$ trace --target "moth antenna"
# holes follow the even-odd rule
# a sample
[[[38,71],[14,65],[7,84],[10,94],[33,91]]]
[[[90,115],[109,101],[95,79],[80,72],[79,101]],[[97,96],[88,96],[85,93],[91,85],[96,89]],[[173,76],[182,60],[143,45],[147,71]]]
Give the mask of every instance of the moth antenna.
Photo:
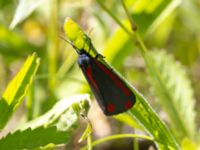
[[[59,38],[65,41],[69,44],[75,49],[77,53],[79,53],[77,49],[78,49],[73,43],[61,35],[59,35]]]
[[[90,28],[88,31],[88,35],[91,35],[93,31],[93,28]]]
[[[73,43],[64,37],[65,36],[59,35],[59,38],[65,41],[71,45],[73,45]]]

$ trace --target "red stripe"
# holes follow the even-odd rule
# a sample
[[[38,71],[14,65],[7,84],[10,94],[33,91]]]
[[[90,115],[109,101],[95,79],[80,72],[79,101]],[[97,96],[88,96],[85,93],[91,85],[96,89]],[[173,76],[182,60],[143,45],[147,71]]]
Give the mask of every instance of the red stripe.
[[[121,80],[112,72],[110,71],[112,70],[110,70],[99,62],[100,61],[95,60],[96,63],[101,69],[102,70],[108,75],[110,76],[110,77],[115,83],[123,92],[126,96],[130,96],[131,94],[130,90],[126,87],[125,87],[123,82],[121,82]]]
[[[86,69],[83,67],[85,69],[87,76],[91,82],[92,84],[95,88],[95,89],[99,91],[99,89],[95,81],[92,76],[92,71],[91,66],[88,66]]]

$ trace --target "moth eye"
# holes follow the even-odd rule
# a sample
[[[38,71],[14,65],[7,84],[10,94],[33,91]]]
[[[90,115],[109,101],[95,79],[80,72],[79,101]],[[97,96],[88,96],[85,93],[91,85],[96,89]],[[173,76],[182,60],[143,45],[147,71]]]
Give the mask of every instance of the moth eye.
[[[107,106],[107,109],[110,113],[115,111],[115,107],[113,103],[109,103]]]
[[[132,104],[131,100],[127,100],[125,104],[125,109],[127,109],[131,108],[133,104]]]

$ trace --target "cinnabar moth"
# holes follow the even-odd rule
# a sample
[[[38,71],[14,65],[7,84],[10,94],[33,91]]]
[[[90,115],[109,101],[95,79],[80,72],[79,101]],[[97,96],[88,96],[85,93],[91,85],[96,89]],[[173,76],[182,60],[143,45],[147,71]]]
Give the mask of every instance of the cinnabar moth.
[[[130,89],[119,76],[99,60],[98,57],[103,55],[97,54],[96,57],[93,57],[87,52],[84,49],[80,50],[74,45],[71,43],[72,45],[76,50],[79,56],[78,59],[78,63],[83,73],[89,84],[92,91],[95,96],[98,103],[103,111],[105,115],[115,115],[126,111],[132,107],[135,103],[136,102],[136,98],[134,94]]]

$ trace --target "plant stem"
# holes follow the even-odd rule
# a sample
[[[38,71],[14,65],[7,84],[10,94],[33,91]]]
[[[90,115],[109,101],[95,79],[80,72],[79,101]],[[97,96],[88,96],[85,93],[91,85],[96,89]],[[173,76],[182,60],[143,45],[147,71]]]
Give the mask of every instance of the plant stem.
[[[135,24],[133,19],[132,19],[131,15],[128,10],[124,2],[124,0],[121,0],[122,5],[126,13],[126,14],[128,17],[130,21],[131,25],[131,29],[134,31],[138,30],[137,29],[137,28],[136,24]]]
[[[87,148],[88,150],[92,150],[92,139],[90,134],[87,138]]]
[[[122,23],[121,22],[109,9],[105,7],[105,6],[101,0],[97,0],[97,3],[110,15],[113,19],[114,20],[115,20],[118,25],[127,33],[134,43],[135,41],[137,39],[141,48],[140,50],[142,55],[144,56],[142,57],[146,57],[145,54],[147,50],[147,49],[144,44],[140,37],[140,36],[136,31],[135,34],[131,31],[127,29],[127,27]],[[135,39],[133,35],[135,35],[136,33],[136,39]],[[129,14],[128,11],[126,8],[126,12],[128,14]],[[124,4],[125,9],[126,7]],[[131,16],[129,15],[127,16],[130,16],[131,19]],[[135,25],[130,25],[133,26],[134,26]],[[133,22],[132,24],[134,24]],[[131,27],[133,28],[135,27]]]
[[[108,8],[106,8],[102,1],[103,0],[97,0],[97,3],[111,16],[120,26],[131,38],[132,36],[132,34],[121,22]]]
[[[58,39],[57,37],[58,33],[58,28],[57,11],[58,13],[57,6],[57,0],[51,0],[51,6],[50,16],[50,20],[48,32],[49,32],[49,36],[48,51],[48,69],[49,75],[50,77],[54,77],[56,75],[57,65],[57,61]],[[52,78],[51,80],[48,80],[48,86],[50,91],[54,91],[54,89],[56,85],[56,79]]]
[[[148,136],[143,135],[131,134],[116,134],[114,135],[105,137],[95,141],[92,143],[92,147],[93,147],[102,143],[113,140],[117,139],[128,138],[140,138],[148,140],[153,141],[153,138],[152,138]],[[87,148],[85,147],[84,147],[80,150],[84,150]]]

